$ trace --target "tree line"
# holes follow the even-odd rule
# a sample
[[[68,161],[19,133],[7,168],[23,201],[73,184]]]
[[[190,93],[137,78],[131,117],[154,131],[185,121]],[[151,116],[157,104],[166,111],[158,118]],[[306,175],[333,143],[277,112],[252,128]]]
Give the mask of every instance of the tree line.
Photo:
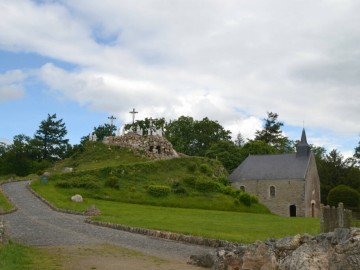
[[[125,129],[129,131],[140,131],[146,135],[161,129],[163,134],[172,144],[175,150],[181,153],[192,156],[201,156],[220,160],[230,174],[248,155],[291,153],[295,151],[298,141],[294,141],[285,136],[282,130],[283,124],[278,118],[278,113],[268,112],[262,128],[256,131],[254,139],[247,139],[239,132],[233,142],[231,132],[222,127],[219,123],[206,117],[201,120],[196,120],[189,116],[181,116],[177,119],[166,122],[164,118],[138,120],[133,124],[126,125]],[[40,174],[55,162],[70,156],[77,152],[82,151],[84,146],[89,139],[88,135],[82,137],[79,144],[71,145],[66,137],[67,130],[63,119],[57,119],[56,114],[48,114],[47,118],[41,122],[38,129],[32,138],[23,134],[14,136],[12,145],[0,144],[0,175],[12,175],[25,176],[32,173]],[[344,185],[360,193],[360,143],[355,147],[353,157],[345,159],[338,150],[334,149],[327,153],[326,148],[310,145],[315,155],[321,183],[321,197],[323,203],[327,203],[328,195],[332,189],[340,185]],[[103,124],[94,128],[92,133],[96,135],[97,141],[102,141],[105,136],[115,136],[116,126],[108,124]]]

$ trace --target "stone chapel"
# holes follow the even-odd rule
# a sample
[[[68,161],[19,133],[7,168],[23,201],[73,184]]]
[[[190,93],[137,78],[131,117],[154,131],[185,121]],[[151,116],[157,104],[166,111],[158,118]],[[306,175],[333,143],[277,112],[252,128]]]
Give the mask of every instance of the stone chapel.
[[[230,174],[229,179],[234,187],[242,190],[248,193],[256,195],[261,203],[267,206],[271,212],[280,215],[294,217],[298,216],[307,217],[319,217],[320,207],[320,182],[316,164],[315,157],[307,141],[305,130],[303,128],[301,140],[296,149],[296,153],[269,155],[250,155]]]

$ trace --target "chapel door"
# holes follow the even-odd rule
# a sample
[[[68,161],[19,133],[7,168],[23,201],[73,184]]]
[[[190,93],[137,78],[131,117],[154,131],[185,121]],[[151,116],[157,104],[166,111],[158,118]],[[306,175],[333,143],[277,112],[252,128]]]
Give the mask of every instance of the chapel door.
[[[296,205],[290,205],[289,209],[290,211],[290,217],[296,217]]]

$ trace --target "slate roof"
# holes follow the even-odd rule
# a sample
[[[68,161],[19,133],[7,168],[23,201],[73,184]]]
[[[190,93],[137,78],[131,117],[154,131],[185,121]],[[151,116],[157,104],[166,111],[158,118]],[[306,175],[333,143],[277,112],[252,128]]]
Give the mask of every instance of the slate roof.
[[[296,179],[301,180],[305,179],[307,171],[309,165],[310,155],[304,156],[297,156],[295,152],[290,154],[268,155],[251,155],[241,163],[242,164],[238,167],[230,174],[229,179],[232,182],[237,182],[243,180],[268,180],[291,179]]]

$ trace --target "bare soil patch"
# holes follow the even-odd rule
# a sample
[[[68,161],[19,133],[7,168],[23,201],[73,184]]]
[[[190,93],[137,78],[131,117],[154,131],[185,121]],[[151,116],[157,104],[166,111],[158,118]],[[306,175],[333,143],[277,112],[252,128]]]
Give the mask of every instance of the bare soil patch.
[[[185,261],[167,260],[153,256],[147,255],[141,252],[122,247],[105,244],[100,245],[80,245],[54,246],[38,247],[40,254],[52,257],[53,259],[53,263],[57,265],[56,269],[77,270],[138,270],[142,269],[153,270],[189,270],[204,269],[187,264]]]

